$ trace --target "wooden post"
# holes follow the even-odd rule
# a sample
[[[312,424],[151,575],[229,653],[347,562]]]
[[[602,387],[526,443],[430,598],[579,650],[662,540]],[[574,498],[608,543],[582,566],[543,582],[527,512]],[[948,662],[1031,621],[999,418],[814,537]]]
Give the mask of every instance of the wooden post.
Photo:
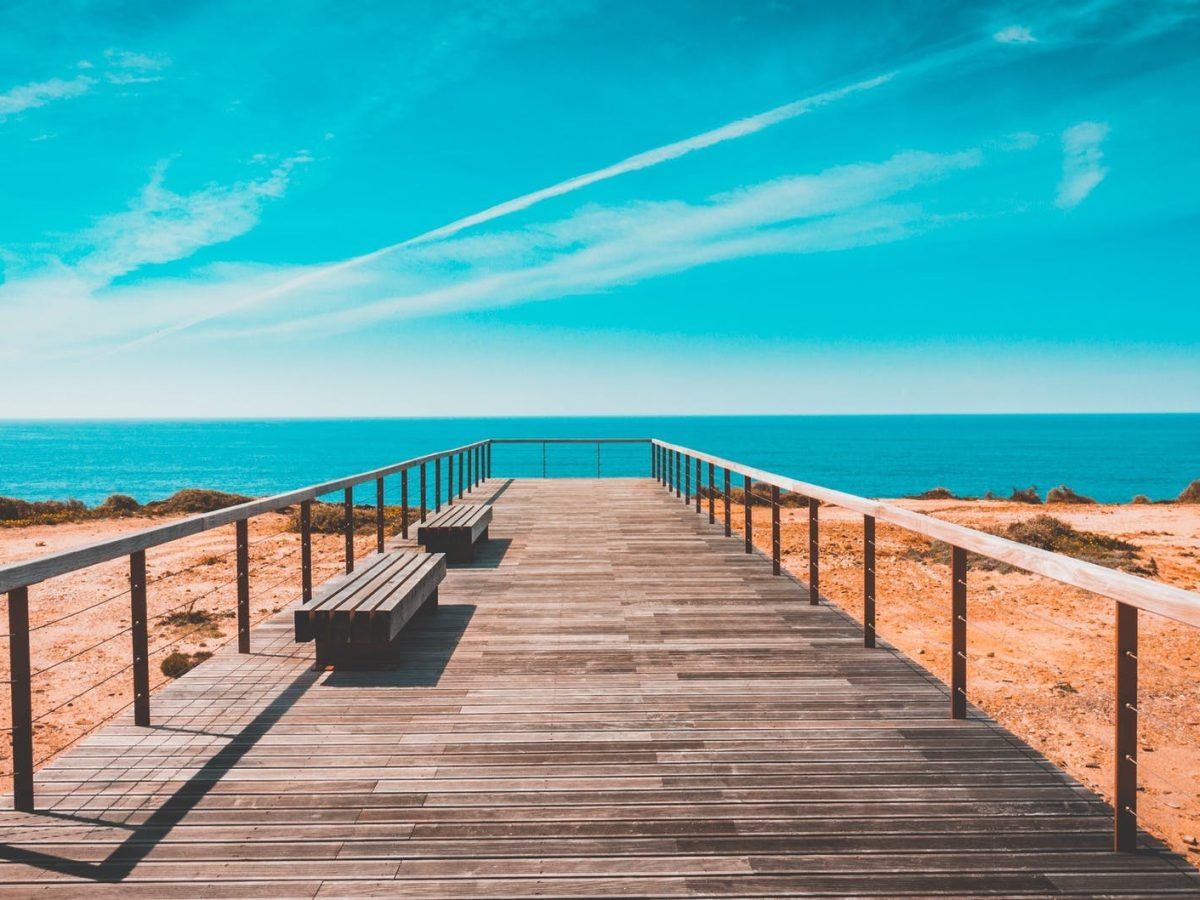
[[[731,520],[730,493],[731,495],[730,482],[731,477],[729,468],[724,468],[724,475],[723,483],[724,491],[724,519],[725,537],[731,536]]]
[[[8,617],[10,668],[11,729],[14,789],[14,810],[31,813],[34,807],[33,772],[33,727],[28,608],[28,587],[19,587],[8,592]]]
[[[685,454],[684,459],[684,499],[685,505],[691,505],[691,491],[692,487],[691,480],[691,465],[692,459],[689,454]]]
[[[402,537],[406,540],[409,536],[408,487],[408,469],[401,470],[401,498],[402,520]]]
[[[441,504],[441,457],[435,458],[434,479],[434,512],[440,512]]]
[[[476,464],[476,452],[477,448],[473,447],[467,451],[468,470],[467,487],[467,493],[472,493],[475,484]]]
[[[674,481],[676,498],[681,497],[681,475],[682,455],[679,451],[675,451],[674,456],[674,472],[675,476]]]
[[[447,476],[447,507],[452,506],[454,501],[454,454],[448,454],[446,458],[448,467]]]
[[[385,521],[384,498],[384,482],[383,478],[376,478],[376,549],[378,553],[383,553],[384,549],[384,531]]]
[[[250,653],[249,571],[248,519],[239,519],[236,523],[236,546],[237,612],[238,642],[238,652],[244,654]]]
[[[966,551],[959,547],[952,547],[952,644],[951,679],[951,716],[955,719],[966,719],[967,679],[967,562]]]
[[[709,461],[708,468],[708,489],[709,493],[708,500],[708,518],[709,524],[715,524],[715,467],[713,463]]]
[[[700,459],[696,457],[695,462],[695,510],[698,515],[701,512],[702,464]]]
[[[420,520],[422,522],[426,521],[427,515],[427,474],[426,463],[422,462],[420,465]]]
[[[492,445],[490,441],[486,447],[486,475],[489,480],[492,476]]]
[[[130,554],[130,578],[133,692],[135,725],[145,727],[150,725],[150,687],[149,682],[146,565],[145,550],[139,550]]]
[[[345,570],[347,574],[352,573],[354,566],[354,526],[353,487],[344,489],[344,548]]]
[[[807,497],[809,517],[808,540],[809,545],[808,550],[809,583],[810,605],[818,605],[820,597],[819,570],[819,502],[815,498]]]
[[[465,464],[464,455],[461,451],[458,455],[459,464],[458,469],[458,498],[462,499],[464,495],[464,476]]]
[[[658,468],[658,447],[652,443],[650,445],[651,478],[657,480],[659,475]]]
[[[306,603],[312,600],[313,595],[312,574],[311,525],[311,500],[304,500],[300,506],[301,554],[302,582],[302,602]]]
[[[1118,602],[1116,606],[1115,650],[1114,821],[1114,849],[1119,852],[1134,852],[1137,848],[1137,750],[1138,728],[1138,608]]]
[[[863,578],[864,604],[863,608],[864,644],[865,648],[874,648],[876,644],[876,610],[875,531],[875,518],[871,516],[864,516],[864,561]]]
[[[749,476],[743,476],[744,494],[744,530],[745,552],[749,554],[752,550],[753,546],[752,537],[753,525],[751,501],[752,503],[751,486],[751,480]]]
[[[772,485],[771,505],[772,523],[772,561],[773,575],[781,575],[781,540],[780,517],[780,490],[778,486]]]

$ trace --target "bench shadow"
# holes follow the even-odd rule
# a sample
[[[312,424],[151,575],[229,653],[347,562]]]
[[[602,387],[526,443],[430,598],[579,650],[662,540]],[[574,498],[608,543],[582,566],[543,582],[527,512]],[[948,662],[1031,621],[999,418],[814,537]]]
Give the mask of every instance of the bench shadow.
[[[448,569],[491,569],[499,567],[505,555],[513,542],[511,538],[490,538],[486,541],[478,542],[475,546],[475,557],[473,561],[469,562],[448,563]]]
[[[90,821],[100,825],[126,830],[128,834],[107,857],[99,862],[80,861],[32,849],[0,844],[0,859],[98,882],[117,882],[126,878],[133,870],[257,743],[283,716],[318,678],[320,673],[306,671],[297,676],[244,727],[230,738],[228,743],[216,753],[142,823],[132,826],[81,817],[81,821]],[[53,818],[78,818],[60,813],[43,813]],[[147,731],[176,729],[149,727]]]
[[[326,674],[322,684],[333,687],[346,686],[431,687],[437,685],[468,627],[477,607],[473,604],[443,604],[431,611],[421,613],[411,620],[401,632],[397,646],[399,660],[392,667],[377,669],[334,669]]]

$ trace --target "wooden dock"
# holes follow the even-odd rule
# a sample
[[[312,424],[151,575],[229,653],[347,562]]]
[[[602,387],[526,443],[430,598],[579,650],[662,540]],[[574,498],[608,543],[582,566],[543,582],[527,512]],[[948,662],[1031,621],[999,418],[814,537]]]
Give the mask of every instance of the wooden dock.
[[[973,708],[964,722],[950,720],[947,688],[891,648],[863,650],[861,629],[832,605],[809,605],[806,590],[669,494],[644,479],[490,481],[476,488],[469,500],[496,499],[490,542],[470,566],[452,568],[440,590],[440,609],[407,629],[405,664],[389,672],[312,672],[312,646],[294,644],[289,610],[253,630],[249,656],[229,648],[154,696],[152,727],[135,727],[131,715],[99,731],[38,774],[37,813],[0,812],[0,897],[161,897],[904,896],[1200,896],[1200,879],[1180,858],[1152,846],[1133,854],[1112,853],[1111,812],[1093,794]]]

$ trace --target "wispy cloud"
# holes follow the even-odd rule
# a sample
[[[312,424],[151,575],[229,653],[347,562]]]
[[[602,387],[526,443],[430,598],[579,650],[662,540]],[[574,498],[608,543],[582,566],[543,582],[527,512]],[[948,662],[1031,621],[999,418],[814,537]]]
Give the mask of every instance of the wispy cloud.
[[[1104,178],[1109,170],[1102,165],[1103,153],[1100,147],[1110,131],[1108,124],[1088,121],[1079,123],[1066,130],[1062,135],[1063,157],[1063,169],[1055,204],[1062,209],[1075,208]]]
[[[162,79],[161,71],[171,63],[168,57],[161,55],[154,55],[111,48],[104,51],[105,60],[108,64],[108,70],[105,74],[105,79],[112,84],[123,85],[155,82]]]
[[[53,78],[45,81],[28,83],[11,89],[4,93],[0,93],[0,118],[47,105],[55,101],[79,96],[87,92],[95,83],[95,79],[81,75],[71,79]]]
[[[463,237],[410,250],[399,264],[372,267],[369,285],[359,285],[356,294],[395,292],[355,308],[319,313],[259,329],[277,333],[320,333],[357,328],[379,321],[586,294],[729,259],[769,254],[827,252],[897,240],[933,226],[942,219],[912,202],[896,202],[899,196],[918,187],[982,164],[982,153],[973,150],[955,154],[903,153],[881,163],[841,166],[813,175],[783,178],[716,195],[699,204],[676,202],[637,203],[616,207],[586,207],[566,219],[508,233]],[[320,309],[324,296],[305,305]]]
[[[1002,43],[1036,43],[1037,39],[1033,34],[1029,27],[1022,25],[1017,25],[1013,24],[994,33],[993,37],[995,41]]]
[[[367,264],[404,249],[448,238],[471,227],[495,220],[529,208],[552,198],[563,196],[594,184],[658,165],[715,145],[749,136],[833,102],[887,83],[896,73],[886,73],[879,76],[786,104],[756,115],[735,121],[714,129],[631,156],[619,162],[517,197],[397,243],[320,268],[307,270],[293,280],[241,298],[234,304],[183,320],[163,329],[146,334],[127,345],[132,346],[161,338],[237,311],[269,301],[288,292],[305,288],[319,281]]]
[[[243,181],[230,185],[213,184],[189,194],[176,193],[165,186],[168,163],[164,160],[156,166],[148,183],[127,210],[101,218],[81,238],[81,244],[89,248],[74,266],[77,274],[87,281],[106,283],[143,265],[168,262],[184,258],[204,247],[229,240],[245,233],[255,226],[266,202],[283,196],[294,166],[310,161],[305,153],[283,160],[261,179]]]

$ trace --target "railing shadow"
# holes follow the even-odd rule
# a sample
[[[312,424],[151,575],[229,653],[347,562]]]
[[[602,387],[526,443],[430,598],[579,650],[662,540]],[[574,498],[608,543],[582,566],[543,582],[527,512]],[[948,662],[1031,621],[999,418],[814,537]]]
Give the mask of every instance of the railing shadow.
[[[261,737],[270,730],[320,676],[318,672],[306,671],[298,676],[277,696],[142,823],[132,827],[102,822],[116,828],[128,829],[129,833],[107,858],[97,863],[73,860],[34,850],[0,844],[0,859],[99,882],[115,882],[124,879],[256,744]],[[64,817],[51,811],[50,816]]]

